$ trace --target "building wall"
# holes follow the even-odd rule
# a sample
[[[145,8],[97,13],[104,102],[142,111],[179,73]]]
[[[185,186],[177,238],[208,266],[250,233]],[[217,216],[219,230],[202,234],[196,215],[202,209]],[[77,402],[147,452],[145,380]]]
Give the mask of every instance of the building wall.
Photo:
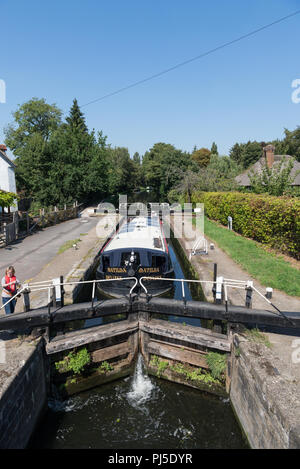
[[[9,186],[8,163],[1,158],[1,155],[0,157],[0,189],[5,191],[9,191]]]
[[[0,189],[4,191],[17,193],[16,192],[15,170],[12,166],[11,167],[0,155]],[[18,210],[17,205],[10,208],[11,212]]]

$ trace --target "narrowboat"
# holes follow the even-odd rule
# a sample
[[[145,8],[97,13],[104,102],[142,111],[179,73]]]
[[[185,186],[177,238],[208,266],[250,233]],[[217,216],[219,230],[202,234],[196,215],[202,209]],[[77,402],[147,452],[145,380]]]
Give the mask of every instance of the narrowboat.
[[[137,283],[136,288],[130,293],[146,293],[139,282],[142,277],[148,277],[160,279],[161,280],[141,279],[149,295],[154,296],[159,296],[169,291],[173,286],[173,282],[166,279],[170,278],[174,278],[174,271],[170,257],[167,242],[164,233],[162,221],[156,216],[137,216],[132,218],[128,218],[120,227],[113,236],[101,250],[99,263],[96,273],[96,280],[105,280],[107,281],[97,283],[98,292],[106,297],[119,298],[129,294],[133,286]],[[136,278],[137,282],[133,279]]]

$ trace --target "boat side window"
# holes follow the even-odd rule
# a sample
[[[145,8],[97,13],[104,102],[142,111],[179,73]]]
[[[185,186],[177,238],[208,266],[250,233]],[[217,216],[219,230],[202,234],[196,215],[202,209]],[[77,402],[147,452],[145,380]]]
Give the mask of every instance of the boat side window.
[[[105,272],[106,271],[109,266],[110,268],[110,257],[108,256],[103,256],[103,261],[102,259],[103,267],[103,272]]]
[[[166,261],[166,258],[164,256],[160,256],[154,255],[152,257],[152,267],[158,267],[160,268],[164,266]]]

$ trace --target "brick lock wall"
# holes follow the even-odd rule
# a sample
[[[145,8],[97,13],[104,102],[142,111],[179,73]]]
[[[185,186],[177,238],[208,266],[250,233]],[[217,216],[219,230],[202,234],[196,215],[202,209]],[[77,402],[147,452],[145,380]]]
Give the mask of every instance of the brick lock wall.
[[[14,377],[0,400],[0,449],[22,449],[26,447],[33,432],[39,420],[42,416],[47,407],[47,381],[46,362],[44,352],[44,346],[42,341],[40,341],[26,360],[24,366],[20,368]]]

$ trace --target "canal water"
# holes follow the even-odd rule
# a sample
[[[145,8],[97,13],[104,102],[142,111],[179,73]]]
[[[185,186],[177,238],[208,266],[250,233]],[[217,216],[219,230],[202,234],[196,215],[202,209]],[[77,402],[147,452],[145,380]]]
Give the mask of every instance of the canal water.
[[[141,354],[137,362],[134,375],[84,392],[63,401],[60,397],[49,399],[47,414],[31,440],[30,447],[35,448],[68,449],[203,449],[243,449],[248,447],[233,413],[229,399],[213,396],[185,386],[169,382],[146,374]],[[184,274],[173,247],[168,245],[175,271],[175,278],[184,278]],[[175,282],[173,298],[182,299],[181,283]],[[200,319],[184,318],[184,323],[200,326]],[[99,319],[86,321],[85,327],[99,325]],[[187,284],[185,284],[185,296],[187,300],[193,299]],[[80,301],[90,298],[91,291],[86,291],[86,299],[81,296]],[[169,320],[182,321],[182,319],[172,315]]]
[[[48,413],[31,442],[31,448],[64,449],[219,449],[244,449],[248,447],[235,418],[228,399],[207,395],[191,388],[147,376],[144,370],[141,356],[139,356],[134,376],[87,391],[63,401],[54,399],[50,400]]]

